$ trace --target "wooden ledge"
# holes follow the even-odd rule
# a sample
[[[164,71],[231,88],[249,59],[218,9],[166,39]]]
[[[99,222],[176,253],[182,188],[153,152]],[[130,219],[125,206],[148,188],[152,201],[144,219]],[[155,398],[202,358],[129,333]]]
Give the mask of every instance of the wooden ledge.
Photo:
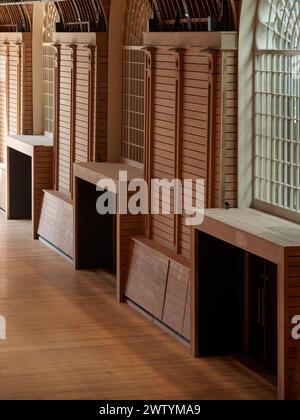
[[[33,157],[34,149],[36,147],[42,148],[45,147],[50,148],[48,147],[53,147],[54,142],[52,137],[48,136],[44,136],[22,135],[18,135],[16,136],[7,136],[7,147],[11,148],[22,153],[27,155]]]
[[[146,239],[145,237],[141,236],[134,236],[136,237],[131,237],[130,239],[137,243],[142,245],[145,247],[150,248],[155,251],[156,251],[161,254],[165,257],[178,263],[189,269],[191,269],[191,262],[187,259],[183,257],[178,255],[174,252],[163,246],[152,240]]]
[[[75,44],[80,44],[84,45],[88,44],[95,45],[106,46],[108,41],[108,34],[104,32],[77,32],[54,32],[52,36],[52,40],[54,44],[61,44],[62,46],[66,45]]]
[[[206,210],[203,224],[198,226],[194,227],[195,232],[200,231],[238,247],[256,255],[259,252],[262,257],[276,263],[284,258],[285,249],[296,248],[300,248],[300,225],[254,209],[233,209],[229,210],[219,209]]]
[[[237,32],[156,32],[144,32],[144,45],[148,47],[167,47],[188,48],[192,48],[218,50],[237,50],[238,44],[238,39]]]
[[[59,192],[54,190],[43,190],[43,192],[49,196],[51,196],[56,199],[58,199],[65,202],[66,203],[72,206],[73,206],[73,200],[62,193]]]
[[[106,179],[112,179],[117,183],[119,180],[119,171],[127,171],[128,180],[129,182],[134,179],[144,179],[144,171],[140,169],[127,164],[121,163],[110,163],[104,162],[102,163],[93,162],[89,163],[74,163],[74,176],[95,185],[101,180]]]

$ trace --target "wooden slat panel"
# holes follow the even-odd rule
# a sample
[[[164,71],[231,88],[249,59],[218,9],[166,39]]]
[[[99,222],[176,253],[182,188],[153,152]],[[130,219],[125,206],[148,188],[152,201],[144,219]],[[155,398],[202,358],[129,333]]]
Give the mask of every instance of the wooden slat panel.
[[[57,194],[46,191],[44,194],[40,219],[38,233],[39,235],[68,256],[73,258],[73,204]]]
[[[71,152],[71,140],[70,136],[71,114],[71,97],[70,93],[71,85],[71,50],[65,47],[61,49],[60,78],[60,104],[59,108],[60,112],[59,119],[59,133],[58,162],[58,191],[65,193],[70,194]]]
[[[154,99],[153,110],[153,118],[152,129],[153,133],[152,142],[152,172],[153,178],[164,178],[169,180],[173,180],[175,176],[175,112],[176,91],[175,80],[175,55],[164,49],[158,49],[155,55],[155,59],[153,65],[153,95]],[[174,248],[174,215],[156,215],[152,217],[152,238],[159,243],[170,249]],[[163,208],[165,204],[160,197],[160,207]]]
[[[162,318],[165,293],[169,262],[168,259],[157,252],[138,243],[133,242],[130,252],[130,258],[128,280],[126,292],[126,297],[133,301],[158,319]]]
[[[190,270],[173,261],[170,261],[170,266],[168,276],[163,317],[162,319],[164,323],[170,327],[179,334],[183,336],[186,332],[185,320],[186,306],[189,306],[188,297],[188,292],[190,280]]]
[[[190,279],[191,274],[189,265],[178,258],[165,247],[159,246],[153,241],[144,240],[136,237],[130,244],[129,261],[129,271],[127,287],[125,293],[126,297],[136,304],[178,336],[188,341],[190,338]]]

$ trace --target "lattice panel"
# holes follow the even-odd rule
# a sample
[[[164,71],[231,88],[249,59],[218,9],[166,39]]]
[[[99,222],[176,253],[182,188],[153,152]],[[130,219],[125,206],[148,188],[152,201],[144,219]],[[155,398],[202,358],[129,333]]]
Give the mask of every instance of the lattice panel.
[[[258,14],[257,43],[258,48],[267,50],[271,49],[278,50],[290,50],[299,49],[300,45],[300,30],[299,26],[300,4],[300,0],[261,0],[259,5]]]
[[[260,0],[257,19],[258,23],[256,37],[255,78],[255,199],[261,202],[295,212],[300,213],[300,144],[299,140],[300,128],[300,79],[299,32],[300,0]]]
[[[145,60],[145,53],[139,48],[135,48],[125,47],[123,51],[123,127],[122,150],[122,157],[129,160],[142,164],[144,163],[144,117],[145,119],[144,111],[144,82]]]
[[[296,64],[299,59],[298,56],[271,54],[261,54],[256,57],[255,78],[255,104],[256,108],[255,117],[255,198],[264,202],[298,212],[300,212],[300,80]]]
[[[52,34],[55,29],[55,25],[59,20],[59,15],[55,6],[52,2],[45,5],[44,23],[43,40],[43,94],[44,116],[44,130],[47,132],[54,133],[54,128],[55,88],[54,81],[55,83],[55,69],[54,64],[55,50],[50,44],[52,41]]]

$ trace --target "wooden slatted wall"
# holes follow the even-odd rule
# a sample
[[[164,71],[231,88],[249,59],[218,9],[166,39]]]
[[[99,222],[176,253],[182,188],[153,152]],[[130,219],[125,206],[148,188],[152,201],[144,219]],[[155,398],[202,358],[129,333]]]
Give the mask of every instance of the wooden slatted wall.
[[[57,151],[58,155],[57,157],[58,161],[58,172],[57,183],[58,191],[70,197],[71,189],[71,96],[71,49],[67,47],[61,47],[60,64],[60,72],[59,79],[60,87],[59,108],[59,146]]]
[[[23,45],[22,52],[22,106],[22,126],[21,130],[23,135],[29,135],[33,133],[33,95],[32,72],[32,43],[27,42]]]
[[[160,47],[147,50],[146,67],[146,142],[147,158],[145,171],[148,182],[154,178],[172,180],[176,178],[194,180],[193,193],[195,199],[195,180],[200,179],[205,181],[203,203],[206,208],[213,207],[223,207],[226,200],[230,200],[232,207],[236,204],[237,142],[237,81],[236,52],[226,51],[200,52],[197,48],[174,49]],[[170,215],[156,215],[148,216],[146,225],[147,247],[142,238],[136,238],[130,257],[128,280],[125,296],[185,340],[190,341],[190,293],[191,227],[186,225],[185,216],[172,215],[173,207]],[[160,210],[167,204],[160,200]],[[141,271],[145,280],[141,280]]]
[[[217,57],[216,64],[216,130],[214,152],[214,181],[213,203],[215,207],[224,207],[226,200],[233,208],[237,207],[237,196],[238,140],[238,125],[237,121],[238,115],[238,81],[237,52],[233,51],[224,51]]]
[[[22,102],[21,89],[20,91],[21,83],[20,78],[21,76],[19,72],[21,70],[20,66],[18,49],[15,45],[11,45],[9,49],[9,64],[8,68],[9,74],[8,76],[9,80],[9,98],[8,109],[9,107],[8,130],[9,134],[14,135],[20,134],[21,117],[20,108],[20,102]]]
[[[183,51],[178,55],[165,49],[157,49],[152,55],[152,101],[153,105],[151,131],[148,135],[151,143],[148,159],[149,170],[148,174],[150,178],[166,179],[170,181],[176,178],[193,180],[194,184],[193,192],[197,191],[194,183],[198,179],[204,179],[207,189],[210,188],[208,178],[212,170],[210,166],[210,149],[213,138],[212,131],[213,127],[212,102],[214,98],[213,64],[214,58],[209,54],[201,54],[195,49]],[[185,216],[177,218],[174,214],[164,215],[152,215],[150,222],[150,237],[156,242],[182,255],[186,258],[191,258],[191,234],[190,227],[186,226]],[[166,203],[160,202],[161,209],[165,207]],[[173,195],[171,195],[171,203],[173,200]]]
[[[176,113],[175,105],[176,99],[175,72],[175,58],[174,53],[171,53],[164,49],[158,49],[153,56],[152,68],[153,70],[153,116],[152,129],[151,166],[151,170],[152,178],[166,179],[170,181],[174,179],[175,175],[174,171],[175,155],[175,133],[176,127],[175,123]],[[172,250],[174,247],[174,215],[153,215],[151,220],[152,230],[152,239]],[[162,208],[166,205],[160,198],[160,207]]]
[[[213,84],[212,83],[213,62],[214,58],[209,55],[202,55],[196,52],[190,51],[183,55],[183,75],[182,80],[183,90],[182,94],[181,141],[181,171],[180,178],[185,179],[190,179],[194,182],[198,179],[203,179],[208,189],[208,176],[211,174],[209,164],[209,149],[212,138],[210,138],[210,125],[212,121],[211,106]],[[180,219],[180,245],[179,252],[186,258],[191,259],[191,228],[186,225],[185,216]],[[195,196],[196,188],[194,183],[193,189],[193,193]]]
[[[106,34],[102,34],[101,40],[95,44],[82,43],[78,42],[71,44],[62,44],[58,49],[56,66],[58,74],[56,78],[56,130],[55,134],[56,140],[56,165],[55,182],[57,190],[68,197],[72,197],[72,170],[74,162],[106,161],[107,157],[107,76],[108,66],[107,39]],[[76,34],[76,38],[80,38],[80,34]]]
[[[106,45],[102,44],[97,47],[97,55],[96,62],[97,66],[96,83],[95,95],[96,113],[96,121],[97,121],[95,129],[95,160],[98,161],[103,162],[107,160],[107,109],[108,87],[108,50]]]
[[[89,135],[88,128],[89,128],[87,123],[89,119],[89,59],[88,50],[85,48],[78,48],[77,53],[76,97],[75,120],[75,137],[76,141],[75,146],[75,162],[85,162],[89,161],[89,153],[87,140]]]
[[[6,129],[6,46],[1,46],[0,49],[0,163],[6,163],[6,149],[5,145]]]

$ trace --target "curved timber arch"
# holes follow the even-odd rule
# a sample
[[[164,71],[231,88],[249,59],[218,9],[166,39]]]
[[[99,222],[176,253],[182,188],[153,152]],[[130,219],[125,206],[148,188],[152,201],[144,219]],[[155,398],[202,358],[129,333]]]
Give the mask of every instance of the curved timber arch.
[[[69,32],[106,32],[108,28],[108,20],[106,15],[107,11],[103,6],[101,0],[67,0],[65,1],[55,3],[61,19],[61,26],[59,30]]]
[[[1,5],[0,1],[0,32],[17,32],[15,31],[30,32],[31,30],[31,17],[29,11],[29,6],[28,8],[24,5]]]
[[[151,7],[153,11],[154,25],[157,25],[157,30],[170,31],[203,31],[207,30],[207,21],[208,17],[215,17],[218,21],[218,30],[237,30],[237,11],[235,1],[229,0],[204,0],[200,1],[196,0],[149,0]]]
[[[196,0],[127,0],[126,7],[124,30],[124,45],[142,45],[143,41],[143,32],[149,30],[148,23],[151,18],[151,30],[158,31],[206,31],[208,24],[208,17],[211,16],[218,18],[221,22],[225,17],[227,23],[223,25],[223,29],[232,30],[238,30],[239,3],[234,0],[204,0],[200,1]]]

